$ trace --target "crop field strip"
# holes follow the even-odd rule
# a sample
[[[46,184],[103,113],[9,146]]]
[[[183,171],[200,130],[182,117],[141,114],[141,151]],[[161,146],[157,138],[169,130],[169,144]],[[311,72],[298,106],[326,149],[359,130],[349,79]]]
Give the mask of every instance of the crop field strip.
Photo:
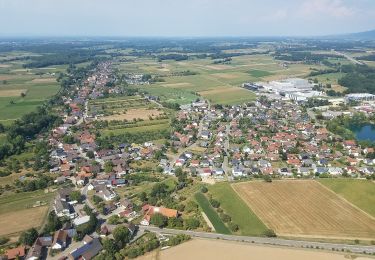
[[[320,179],[319,182],[354,205],[371,215],[373,217],[375,217],[375,182],[364,180],[353,179],[349,179],[345,178],[346,179]]]
[[[237,192],[260,219],[269,227],[273,229],[279,235],[287,236],[316,237],[325,237],[341,239],[352,239],[356,238],[367,239],[375,239],[375,219],[352,205],[340,197],[317,182],[313,181],[275,181],[271,183],[259,182],[250,182],[234,184],[233,187]]]
[[[206,215],[207,216],[214,227],[216,232],[218,233],[225,234],[231,234],[230,230],[226,227],[215,210],[210,204],[208,200],[203,193],[199,192],[195,194],[195,198],[201,208]]]
[[[221,208],[223,208],[225,212],[231,216],[233,222],[239,225],[240,229],[239,232],[241,235],[254,236],[259,236],[263,235],[267,228],[262,222],[251,210],[246,204],[238,195],[233,189],[229,183],[224,182],[222,183],[218,183],[209,187],[209,190],[212,195],[214,199],[219,200]]]

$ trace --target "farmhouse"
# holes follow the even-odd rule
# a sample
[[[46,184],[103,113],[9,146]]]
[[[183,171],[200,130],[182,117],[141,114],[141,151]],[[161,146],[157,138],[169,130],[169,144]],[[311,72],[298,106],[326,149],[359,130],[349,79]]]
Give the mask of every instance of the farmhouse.
[[[152,206],[148,204],[147,204],[142,207],[142,211],[145,215],[144,214],[144,218],[141,222],[141,225],[149,226],[151,218],[155,213],[158,213],[168,218],[177,217],[178,217],[178,212],[177,210],[161,207]]]

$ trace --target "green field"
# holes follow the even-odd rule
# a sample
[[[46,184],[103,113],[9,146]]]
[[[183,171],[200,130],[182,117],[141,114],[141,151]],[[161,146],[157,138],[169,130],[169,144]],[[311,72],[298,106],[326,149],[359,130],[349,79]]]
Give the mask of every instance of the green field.
[[[263,223],[252,211],[240,197],[236,194],[232,188],[229,183],[219,183],[209,187],[209,192],[214,196],[212,197],[220,202],[221,208],[229,215],[231,216],[233,222],[237,224],[240,228],[239,231],[241,235],[254,236],[259,236],[263,235],[267,228]]]
[[[341,73],[337,72],[338,73],[329,73],[316,76],[310,77],[313,79],[318,79],[319,82],[325,84],[338,84],[338,79],[339,79],[345,75],[345,73]]]
[[[43,201],[49,203],[54,196],[54,193],[44,193],[44,191],[40,190],[39,191],[29,192],[16,193],[9,195],[1,196],[0,199],[0,214],[4,214],[13,211],[21,210],[25,209],[30,208],[34,205],[36,201]]]
[[[259,78],[261,78],[272,75],[274,74],[268,71],[262,70],[252,70],[248,72],[250,73],[249,74],[254,77]]]
[[[59,87],[59,83],[55,81],[56,75],[60,70],[61,68],[24,69],[22,66],[23,62],[4,62],[0,68],[0,109],[2,113],[0,115],[0,123],[9,124],[16,119],[20,118],[21,116],[34,110],[39,106],[42,105],[45,100],[57,93]],[[25,93],[25,97],[21,97],[21,93]]]
[[[301,64],[292,64],[285,68],[279,64],[282,62],[274,60],[272,56],[266,54],[262,55],[248,55],[233,57],[229,64],[214,64],[212,59],[192,59],[181,61],[176,61],[170,60],[159,62],[151,58],[125,57],[132,60],[132,62],[117,62],[115,66],[123,73],[146,73],[159,76],[164,80],[150,85],[134,86],[133,87],[160,97],[162,101],[175,102],[181,104],[186,104],[197,98],[196,93],[208,99],[215,104],[239,104],[254,100],[255,94],[250,91],[246,91],[238,87],[245,82],[267,81],[289,77],[306,77],[310,72],[312,68],[321,69],[325,69],[326,66]],[[195,75],[182,76],[176,74],[188,71],[196,73]]]
[[[182,104],[186,104],[190,103],[198,98],[198,96],[192,91],[187,91],[183,89],[177,89],[169,87],[165,87],[158,85],[154,85],[142,86],[138,86],[137,89],[138,89],[142,92],[148,93],[150,95],[154,96],[158,96],[162,102],[166,102]]]
[[[231,234],[231,232],[230,231],[222,221],[219,216],[214,209],[210,204],[208,200],[203,193],[199,192],[195,194],[195,198],[198,203],[200,207],[207,216],[214,227],[217,233],[226,234]]]
[[[345,179],[320,179],[319,182],[324,185],[350,202],[359,208],[366,212],[375,217],[375,183],[370,181],[365,180]]]
[[[142,125],[143,121],[138,127],[138,123],[131,126],[127,126],[123,127],[120,126],[114,129],[108,129],[108,128],[101,130],[101,134],[104,136],[116,135],[120,135],[124,133],[140,133],[154,131],[160,131],[169,129],[170,125],[168,120],[154,120],[156,121],[151,121],[147,124]]]

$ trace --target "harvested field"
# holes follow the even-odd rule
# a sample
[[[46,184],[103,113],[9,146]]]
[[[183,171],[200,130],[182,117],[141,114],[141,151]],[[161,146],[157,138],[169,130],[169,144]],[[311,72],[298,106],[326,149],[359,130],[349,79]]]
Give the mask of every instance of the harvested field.
[[[223,79],[235,79],[239,77],[237,74],[233,73],[214,73],[216,74],[211,74],[212,76]]]
[[[231,66],[225,65],[207,65],[204,67],[212,70],[227,70],[232,68]]]
[[[316,181],[306,180],[301,181],[275,181],[271,183],[259,182],[250,182],[234,184],[233,188],[244,200],[253,211],[267,226],[275,231],[278,235],[287,236],[344,239],[375,239],[375,219],[339,196]]]
[[[193,84],[186,82],[183,82],[179,83],[174,83],[164,84],[161,86],[175,88],[186,87],[190,86]]]
[[[26,93],[27,91],[27,89],[10,89],[8,90],[0,90],[0,97],[18,97],[22,94],[20,93]]]
[[[0,80],[7,80],[11,79],[11,77],[6,75],[0,75]]]
[[[100,120],[106,120],[110,121],[115,120],[128,120],[139,119],[148,120],[150,116],[154,118],[155,117],[160,115],[164,112],[156,109],[152,109],[140,108],[138,109],[129,109],[125,114],[113,115],[100,118]]]
[[[28,229],[34,227],[38,227],[41,225],[44,218],[48,210],[47,205],[42,207],[38,207],[15,211],[11,211],[8,213],[4,213],[0,215],[0,236],[14,234]]]
[[[213,95],[225,93],[229,93],[238,90],[234,88],[231,88],[223,86],[223,87],[218,88],[210,90],[202,91],[198,93],[202,95],[204,96],[205,95]]]
[[[56,79],[54,78],[35,78],[37,79],[33,79],[32,82],[35,83],[47,83],[56,82]]]
[[[229,259],[244,260],[266,260],[270,259],[287,260],[340,260],[351,259],[344,255],[345,254],[298,249],[282,248],[276,247],[255,245],[237,242],[217,240],[193,239],[192,240],[168,249],[160,251],[154,251],[139,258],[141,260],[172,260],[176,259],[183,260],[197,259],[214,260],[225,260]],[[365,257],[358,257],[357,260],[372,259]]]

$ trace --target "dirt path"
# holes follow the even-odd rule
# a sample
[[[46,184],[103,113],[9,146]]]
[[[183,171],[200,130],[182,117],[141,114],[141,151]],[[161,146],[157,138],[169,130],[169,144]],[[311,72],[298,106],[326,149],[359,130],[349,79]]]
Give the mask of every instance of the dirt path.
[[[201,212],[203,217],[207,224],[212,230],[212,231],[216,231],[213,225],[205,213],[203,211]]]

